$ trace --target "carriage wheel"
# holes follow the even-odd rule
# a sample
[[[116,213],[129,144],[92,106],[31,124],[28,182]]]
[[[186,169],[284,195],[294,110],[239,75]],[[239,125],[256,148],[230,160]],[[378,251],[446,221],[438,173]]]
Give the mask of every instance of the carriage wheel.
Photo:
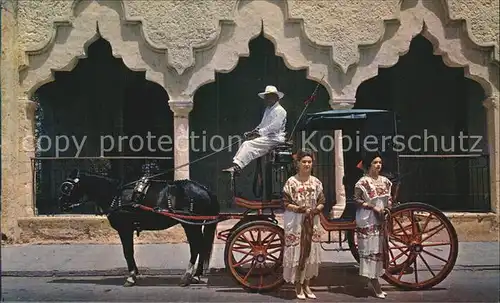
[[[269,291],[279,287],[283,284],[282,267],[283,254],[285,243],[284,232],[282,228],[270,222],[258,220],[246,223],[235,230],[227,242],[224,255],[225,259],[225,266],[230,272],[235,281],[250,291]]]
[[[454,267],[458,254],[458,239],[454,228],[449,220],[438,208],[422,203],[413,202],[399,205],[392,209],[392,230],[389,235],[388,268],[383,278],[389,283],[404,289],[413,290],[429,289],[443,281],[449,274]],[[352,255],[359,263],[359,255],[354,231],[347,231],[347,238]]]
[[[413,202],[400,205],[394,208],[392,212],[392,229],[389,234],[389,251],[388,255],[389,267],[384,277],[387,282],[400,288],[416,290],[428,289],[440,283],[447,277],[454,267],[458,254],[458,239],[455,229],[447,217],[438,208],[422,203]]]

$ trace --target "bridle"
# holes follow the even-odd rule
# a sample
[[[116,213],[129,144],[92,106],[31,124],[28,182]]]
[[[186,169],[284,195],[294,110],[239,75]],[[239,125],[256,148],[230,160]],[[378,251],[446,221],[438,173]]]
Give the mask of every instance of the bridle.
[[[75,203],[71,202],[71,197],[74,191],[74,189],[80,185],[80,177],[78,172],[78,176],[73,179],[69,178],[68,178],[62,183],[60,187],[60,191],[61,195],[68,198],[69,199],[67,204],[65,201],[59,201],[63,203],[62,208],[64,209],[62,210],[70,210],[83,205],[94,204],[100,211],[102,214],[102,210],[101,207],[97,205],[94,201],[90,200],[85,200],[81,202]]]

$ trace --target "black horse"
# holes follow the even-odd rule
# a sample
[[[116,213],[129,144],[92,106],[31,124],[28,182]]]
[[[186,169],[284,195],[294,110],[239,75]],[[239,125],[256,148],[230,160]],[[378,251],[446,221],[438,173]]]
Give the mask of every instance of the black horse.
[[[138,207],[134,196],[138,192],[132,188],[123,188],[119,180],[97,175],[81,172],[75,169],[61,186],[60,204],[63,212],[89,202],[95,203],[100,214],[106,214],[110,224],[119,234],[128,268],[129,274],[124,286],[132,286],[136,283],[139,272],[134,257],[133,233],[145,230],[162,230],[170,228],[180,223],[184,229],[190,248],[190,258],[189,265],[179,285],[185,286],[197,281],[192,277],[198,277],[204,274],[204,270],[208,270],[210,261],[217,224],[217,220],[209,222],[205,225],[186,221],[182,222],[156,212],[160,210],[166,210],[204,216],[217,216],[220,208],[217,198],[206,187],[190,180],[165,181],[151,180],[144,197],[140,200],[139,204],[155,210],[145,210]],[[193,274],[194,266],[199,255],[198,266]],[[82,202],[83,197],[87,198]]]

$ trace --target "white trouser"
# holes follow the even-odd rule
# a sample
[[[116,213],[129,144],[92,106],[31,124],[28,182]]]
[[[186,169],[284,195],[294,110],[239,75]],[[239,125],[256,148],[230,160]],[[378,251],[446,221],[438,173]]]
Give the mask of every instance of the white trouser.
[[[265,137],[260,137],[250,140],[244,141],[238,150],[234,158],[233,157],[233,162],[239,166],[240,168],[244,168],[246,166],[252,161],[264,155],[270,151],[276,145],[284,142],[284,139],[280,137],[273,138]]]

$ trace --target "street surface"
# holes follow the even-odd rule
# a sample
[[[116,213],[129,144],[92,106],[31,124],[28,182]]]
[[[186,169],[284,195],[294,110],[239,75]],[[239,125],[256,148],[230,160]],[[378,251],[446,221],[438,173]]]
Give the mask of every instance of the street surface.
[[[285,286],[279,293],[257,294],[248,293],[233,283],[229,276],[223,275],[213,275],[208,280],[208,285],[193,285],[185,288],[177,286],[180,276],[147,276],[140,279],[137,286],[129,288],[122,287],[123,277],[102,276],[80,277],[2,277],[2,300],[9,301],[35,301],[39,302],[60,301],[141,302],[282,302],[295,300],[293,289]],[[443,282],[431,290],[408,292],[398,290],[385,284],[383,286],[388,295],[385,301],[404,302],[498,302],[499,296],[499,274],[497,269],[481,270],[456,270]],[[381,300],[370,296],[370,292],[361,285],[352,281],[345,283],[343,270],[336,269],[329,272],[322,271],[322,278],[316,282],[317,286],[313,288],[318,298],[317,302],[371,302]],[[353,278],[357,275],[353,266],[349,271]],[[340,277],[332,277],[337,273]]]
[[[189,286],[185,288],[177,286],[181,275],[184,271],[188,256],[187,245],[136,245],[136,259],[142,274],[139,278],[137,286],[129,288],[121,287],[125,279],[124,260],[119,245],[82,245],[2,246],[2,301],[31,301],[44,302],[53,301],[144,302],[275,302],[296,301],[293,289],[289,286],[285,286],[277,293],[254,294],[246,292],[234,282],[230,276],[222,270],[223,264],[222,245],[217,245],[214,252],[211,272],[202,284]],[[494,242],[460,243],[460,252],[454,271],[442,283],[427,291],[403,291],[390,286],[384,281],[383,286],[388,295],[385,301],[402,302],[499,302],[500,273],[498,243]],[[353,259],[348,252],[324,252],[324,262],[319,277],[312,286],[318,298],[316,302],[376,302],[381,300],[374,298],[357,277],[357,268]]]

